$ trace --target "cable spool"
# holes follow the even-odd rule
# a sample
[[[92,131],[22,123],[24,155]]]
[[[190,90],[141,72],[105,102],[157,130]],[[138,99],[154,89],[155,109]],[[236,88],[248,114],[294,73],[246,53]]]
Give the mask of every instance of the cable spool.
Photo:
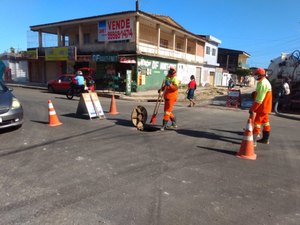
[[[135,107],[132,112],[131,117],[132,122],[135,127],[139,130],[144,130],[144,127],[146,123],[147,119],[147,111],[144,107],[139,105],[140,106]]]

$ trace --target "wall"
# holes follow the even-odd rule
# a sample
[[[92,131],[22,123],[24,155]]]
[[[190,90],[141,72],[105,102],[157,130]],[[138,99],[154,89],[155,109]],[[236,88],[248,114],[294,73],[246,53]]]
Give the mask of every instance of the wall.
[[[170,66],[175,66],[173,67],[177,68],[177,62],[175,61],[157,58],[152,57],[140,56],[137,60],[137,71],[138,75],[137,82],[137,91],[143,91],[157,89],[161,87],[162,82],[167,74],[168,70],[169,70]]]
[[[10,69],[10,72],[9,77],[7,76],[4,77],[5,80],[11,80],[20,82],[24,82],[28,81],[28,62],[24,60],[3,60],[4,63],[6,67]]]
[[[188,64],[180,63],[178,65],[177,76],[178,78],[181,82],[181,84],[188,84],[190,81],[190,76],[193,75],[195,76],[196,83],[198,84],[200,83],[199,76],[197,76],[196,77],[196,69],[198,66]],[[198,77],[198,81],[197,78],[197,77]]]
[[[217,62],[218,51],[218,47],[216,47],[216,46],[209,43],[206,43],[205,49],[207,47],[211,48],[210,49],[210,54],[207,54],[205,51],[204,57],[204,61],[208,63],[206,64],[213,65],[218,65]],[[212,52],[213,48],[214,49],[216,50],[216,53],[213,57]]]

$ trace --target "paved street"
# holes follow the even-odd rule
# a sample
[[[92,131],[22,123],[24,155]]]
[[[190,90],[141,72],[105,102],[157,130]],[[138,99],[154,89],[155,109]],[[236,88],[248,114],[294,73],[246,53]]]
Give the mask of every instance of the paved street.
[[[64,95],[50,94],[44,91],[20,88],[16,87],[13,93],[22,101],[25,112],[25,121],[22,128],[0,133],[0,224],[6,225],[15,224],[39,225],[43,224],[122,225],[262,225],[298,225],[300,220],[300,162],[299,121],[271,115],[272,134],[270,145],[259,145],[256,149],[257,161],[239,159],[234,155],[239,150],[249,111],[218,106],[199,106],[190,108],[178,103],[174,111],[177,117],[179,126],[177,130],[158,131],[159,126],[153,126],[145,131],[137,131],[133,126],[130,119],[133,108],[140,104],[147,109],[149,122],[155,103],[151,102],[136,102],[116,99],[118,115],[108,115],[111,98],[99,98],[107,119],[100,120],[75,117],[78,99],[68,101]],[[48,127],[48,106],[46,102],[51,99],[62,125],[57,127]],[[162,106],[157,119],[160,126],[162,118]]]

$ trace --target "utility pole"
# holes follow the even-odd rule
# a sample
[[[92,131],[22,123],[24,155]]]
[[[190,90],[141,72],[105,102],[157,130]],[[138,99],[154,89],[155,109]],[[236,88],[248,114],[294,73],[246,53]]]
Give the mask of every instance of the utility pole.
[[[226,69],[228,73],[229,58],[229,55],[227,55],[226,64]]]

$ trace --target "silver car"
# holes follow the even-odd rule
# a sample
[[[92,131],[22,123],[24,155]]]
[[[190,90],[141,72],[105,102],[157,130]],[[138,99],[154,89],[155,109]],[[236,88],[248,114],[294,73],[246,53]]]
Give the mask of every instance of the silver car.
[[[21,127],[23,123],[23,109],[21,104],[17,98],[12,94],[12,89],[9,89],[1,80],[0,82],[0,129],[11,127]]]

